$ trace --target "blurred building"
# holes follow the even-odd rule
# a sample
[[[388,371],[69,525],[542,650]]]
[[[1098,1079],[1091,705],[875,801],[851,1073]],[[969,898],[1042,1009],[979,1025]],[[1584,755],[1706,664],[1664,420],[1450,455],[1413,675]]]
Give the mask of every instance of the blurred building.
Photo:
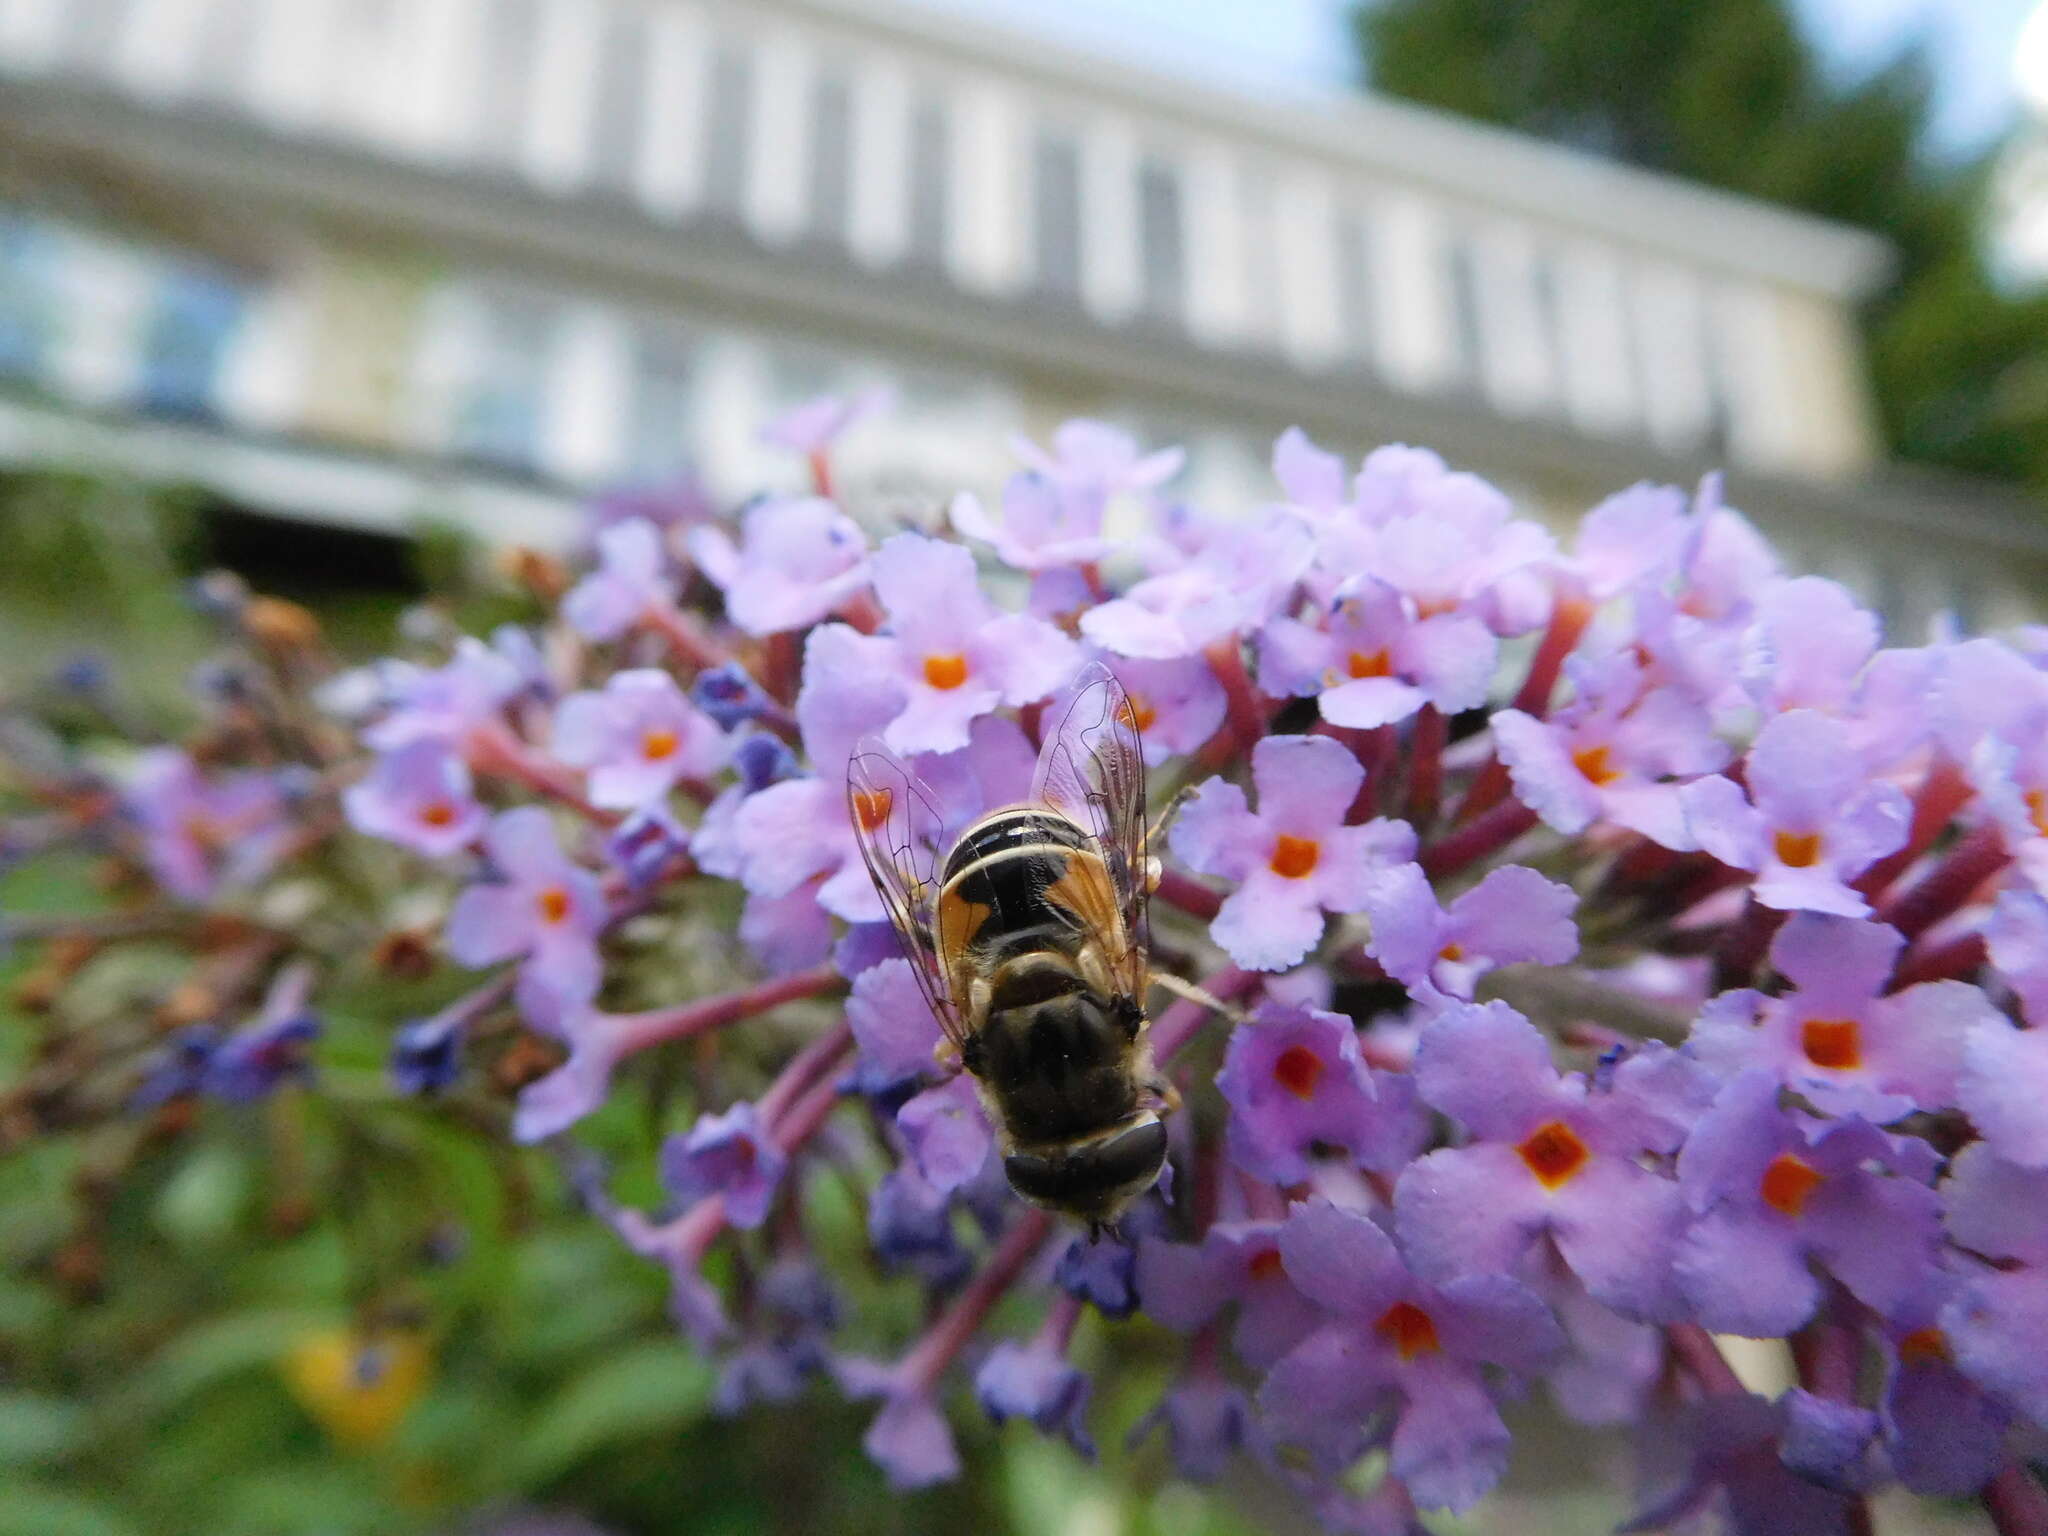
[[[2037,613],[2048,586],[2048,522],[1967,484],[1911,478],[1880,460],[1851,314],[1888,259],[1870,236],[1381,100],[1345,98],[1279,107],[1155,77],[885,0],[0,0],[0,461],[97,460],[203,485],[243,506],[397,532],[426,513],[461,518],[499,538],[561,539],[576,495],[609,482],[659,480],[694,462],[725,493],[792,476],[753,436],[769,414],[820,391],[890,386],[899,409],[850,439],[842,474],[866,508],[916,506],[1004,472],[1007,436],[1086,411],[1192,447],[1187,493],[1222,506],[1255,504],[1272,435],[1292,421],[1350,452],[1390,439],[1431,444],[1563,521],[1618,486],[1727,466],[1732,494],[1805,564],[1844,577],[1911,626],[1942,608],[1987,624]]]

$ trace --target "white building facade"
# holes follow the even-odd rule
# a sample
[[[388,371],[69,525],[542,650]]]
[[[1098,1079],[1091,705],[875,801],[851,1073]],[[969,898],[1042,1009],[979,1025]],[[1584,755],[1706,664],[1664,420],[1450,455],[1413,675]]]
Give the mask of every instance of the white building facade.
[[[1609,489],[1726,466],[1732,495],[1804,564],[1845,578],[1911,628],[1944,608],[1984,626],[2040,615],[2048,592],[2048,521],[1966,485],[1911,482],[1881,462],[1856,343],[1852,308],[1885,274],[1885,248],[1868,236],[1403,106],[1364,98],[1270,107],[879,0],[0,0],[0,462],[91,460],[198,483],[254,508],[399,531],[425,513],[459,517],[492,537],[560,541],[578,495],[695,466],[723,493],[790,478],[753,432],[773,412],[824,390],[892,387],[897,411],[850,440],[842,474],[852,501],[901,511],[1001,477],[1008,435],[1088,412],[1192,447],[1186,494],[1219,508],[1257,503],[1272,435],[1295,421],[1331,447],[1413,440],[1491,476],[1562,524]]]

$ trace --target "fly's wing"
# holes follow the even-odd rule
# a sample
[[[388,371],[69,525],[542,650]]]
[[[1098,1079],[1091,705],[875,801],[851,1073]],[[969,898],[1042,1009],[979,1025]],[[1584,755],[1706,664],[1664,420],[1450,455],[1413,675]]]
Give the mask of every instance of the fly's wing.
[[[944,952],[943,936],[935,936],[933,926],[938,889],[937,862],[945,833],[945,822],[936,797],[904,763],[873,738],[863,740],[848,760],[847,810],[861,854],[919,986],[944,1034],[957,1049],[964,1044],[964,1033],[939,956]]]
[[[1081,671],[1069,700],[1045,737],[1033,784],[1032,799],[1061,813],[1093,836],[1109,873],[1123,920],[1122,952],[1111,958],[1131,997],[1142,1001],[1146,989],[1149,940],[1145,766],[1135,712],[1125,690],[1105,666],[1096,661]]]

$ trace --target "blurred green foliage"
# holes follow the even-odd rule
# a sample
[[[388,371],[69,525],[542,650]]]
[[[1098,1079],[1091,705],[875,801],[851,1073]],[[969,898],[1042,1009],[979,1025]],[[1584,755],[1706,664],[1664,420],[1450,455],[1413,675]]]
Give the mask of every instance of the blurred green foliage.
[[[1923,52],[1913,47],[1864,79],[1837,83],[1784,0],[1446,0],[1360,0],[1352,16],[1365,77],[1380,91],[1877,231],[1898,247],[1897,271],[1864,314],[1869,360],[1887,438],[1898,456],[2013,481],[2048,493],[2048,292],[2008,293],[1995,279],[1985,250],[1986,193],[1995,148],[1958,163],[1928,153],[1932,78]]]

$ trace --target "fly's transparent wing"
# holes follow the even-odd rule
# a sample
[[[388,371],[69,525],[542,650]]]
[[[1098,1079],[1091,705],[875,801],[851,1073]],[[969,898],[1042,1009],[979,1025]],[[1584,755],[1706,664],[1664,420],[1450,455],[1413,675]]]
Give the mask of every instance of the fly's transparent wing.
[[[1145,764],[1136,713],[1124,688],[1098,661],[1082,670],[1064,707],[1055,707],[1034,778],[1032,798],[1074,821],[1094,837],[1111,879],[1125,929],[1115,967],[1134,998],[1142,999],[1146,988],[1149,941]]]
[[[902,761],[875,739],[865,739],[848,762],[847,809],[860,851],[920,988],[943,1032],[957,1049],[964,1044],[964,1033],[940,957],[944,953],[943,937],[933,930],[938,887],[938,861],[944,849],[945,822],[936,797]]]

